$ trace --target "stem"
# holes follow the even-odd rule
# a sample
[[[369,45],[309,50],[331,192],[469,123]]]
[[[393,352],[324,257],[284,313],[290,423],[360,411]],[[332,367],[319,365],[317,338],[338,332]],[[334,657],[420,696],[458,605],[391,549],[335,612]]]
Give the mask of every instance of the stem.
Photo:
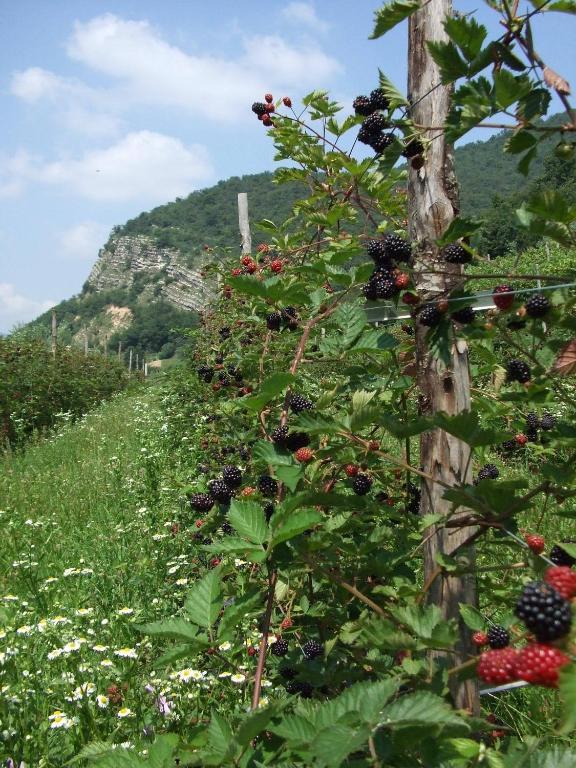
[[[252,709],[256,710],[259,704],[261,689],[261,684],[265,663],[271,617],[274,599],[275,589],[277,578],[277,572],[273,571],[270,575],[269,580],[269,591],[263,626],[262,630],[263,634],[259,649],[258,660],[255,674],[253,695],[252,700]]]

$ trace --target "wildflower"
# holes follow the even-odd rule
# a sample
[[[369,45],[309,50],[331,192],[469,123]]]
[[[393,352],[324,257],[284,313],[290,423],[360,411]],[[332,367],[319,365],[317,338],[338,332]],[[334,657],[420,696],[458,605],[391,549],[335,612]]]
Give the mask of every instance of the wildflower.
[[[100,694],[96,696],[96,701],[97,705],[100,709],[104,709],[108,707],[109,703],[109,700],[107,696]]]
[[[229,650],[232,648],[232,644],[228,641],[224,642],[218,646],[218,650],[224,652]]]
[[[181,578],[175,581],[175,585],[180,586],[184,586],[188,584],[188,579],[186,578]]]
[[[113,666],[113,661],[107,658],[105,659],[104,659],[100,662],[100,666],[104,668],[108,668]]]
[[[118,711],[117,716],[117,717],[122,719],[125,718],[133,716],[133,713],[131,709],[127,707],[123,707]]]
[[[76,575],[81,572],[78,569],[74,568],[68,568],[63,571],[63,576],[66,577],[74,575]]]
[[[223,679],[226,678],[231,677],[231,675],[232,673],[228,671],[224,671],[219,674],[218,677]]]
[[[6,602],[18,602],[19,598],[16,596],[9,594],[2,597],[2,600]]]
[[[47,629],[48,623],[47,619],[42,619],[37,623],[36,628],[39,632],[43,632]]]
[[[206,672],[189,668],[187,668],[177,673],[177,676],[180,681],[186,683],[190,681],[190,680],[199,681],[203,680],[206,675]]]
[[[53,625],[66,624],[70,623],[70,620],[63,616],[57,615],[59,616],[54,617],[50,619],[50,623]]]
[[[75,721],[67,716],[64,712],[57,710],[53,714],[49,716],[50,726],[51,729],[57,729],[61,728],[68,729],[72,727],[75,723]]]
[[[56,577],[49,577],[44,580],[44,584],[47,585],[58,581],[58,578]]]
[[[246,676],[245,675],[240,673],[237,673],[232,675],[231,674],[230,681],[236,684],[241,684],[246,680]]]
[[[128,607],[124,607],[120,609],[117,612],[118,615],[130,615],[134,613],[133,609],[132,609]]]
[[[94,644],[96,645],[92,646],[92,650],[98,653],[102,653],[108,650],[108,646],[107,646],[100,644]]]
[[[81,643],[80,639],[75,639],[65,644],[65,645],[62,649],[63,652],[67,654],[77,651],[81,648]]]
[[[60,648],[56,648],[49,652],[48,651],[47,658],[49,660],[53,660],[57,658],[62,655],[64,651]]]
[[[88,682],[80,685],[75,688],[72,694],[72,699],[76,701],[81,700],[95,692],[96,686],[92,683]]]
[[[87,616],[93,613],[94,608],[80,608],[75,611],[75,615],[81,617]]]
[[[115,655],[124,658],[128,658],[137,659],[137,651],[133,648],[124,647],[113,652]]]
[[[16,629],[16,633],[20,635],[28,635],[32,632],[33,628],[32,626],[28,625],[24,625]]]

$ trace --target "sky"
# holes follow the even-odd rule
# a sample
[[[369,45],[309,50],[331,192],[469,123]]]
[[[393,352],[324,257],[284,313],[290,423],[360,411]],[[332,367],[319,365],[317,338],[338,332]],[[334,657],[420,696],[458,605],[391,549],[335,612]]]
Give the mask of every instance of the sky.
[[[154,207],[227,178],[274,169],[272,142],[249,109],[269,91],[277,98],[289,95],[295,104],[312,89],[326,89],[349,110],[354,96],[376,87],[379,67],[404,91],[406,78],[406,30],[404,24],[380,40],[369,41],[377,0],[136,0],[0,0],[0,333],[33,318],[58,302],[79,292],[113,226]],[[574,17],[552,14],[534,27],[540,56],[569,80],[575,81]],[[455,7],[463,13],[478,9],[478,19],[494,29],[496,15],[478,0],[456,0]]]

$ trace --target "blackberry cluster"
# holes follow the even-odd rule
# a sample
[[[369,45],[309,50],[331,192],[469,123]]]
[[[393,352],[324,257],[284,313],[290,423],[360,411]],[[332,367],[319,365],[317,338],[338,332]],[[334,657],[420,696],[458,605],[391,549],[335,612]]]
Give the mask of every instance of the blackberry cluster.
[[[495,625],[490,627],[487,633],[488,644],[494,649],[499,649],[507,647],[510,642],[510,636],[508,631],[503,627],[499,625]]]
[[[400,289],[397,287],[395,281],[390,272],[377,268],[371,276],[368,282],[363,287],[363,292],[366,299],[370,301],[374,301],[380,299],[388,299],[393,297],[398,294]]]
[[[368,254],[374,261],[378,265],[385,263],[385,265],[391,267],[391,263],[387,259],[385,245],[383,240],[371,239],[366,242],[366,249]]]
[[[277,445],[281,447],[285,445],[289,430],[287,426],[277,426],[271,433],[271,437],[273,442]]]
[[[488,479],[497,479],[500,473],[498,469],[495,464],[488,463],[481,468],[478,473],[477,481]]]
[[[311,660],[324,654],[324,648],[322,644],[315,640],[308,640],[302,647],[302,651],[306,659]]]
[[[507,376],[509,381],[517,381],[520,383],[525,383],[531,380],[531,372],[529,367],[526,362],[518,359],[511,359],[507,365]]]
[[[367,474],[363,473],[358,473],[354,479],[352,485],[352,489],[356,494],[361,496],[367,494],[370,490],[372,486],[372,480]]]
[[[214,375],[214,370],[211,366],[203,365],[197,368],[197,374],[199,379],[209,384],[212,380]]]
[[[375,109],[384,110],[388,109],[389,105],[389,100],[386,96],[385,92],[382,88],[378,88],[371,91],[370,96],[370,102],[374,110]]]
[[[432,327],[438,325],[442,319],[442,315],[438,309],[434,304],[428,304],[424,306],[419,315],[420,324],[427,327]]]
[[[266,317],[267,329],[276,331],[280,330],[282,318],[280,312],[269,313]]]
[[[284,657],[288,653],[289,647],[288,641],[282,638],[276,640],[276,642],[271,645],[271,653],[276,656],[280,657]]]
[[[399,235],[394,233],[386,233],[383,238],[384,250],[387,257],[397,262],[409,262],[412,255],[412,248],[410,242]]]
[[[292,432],[287,435],[286,441],[286,447],[289,451],[294,452],[300,448],[308,446],[310,443],[310,437],[307,433],[301,432]]]
[[[354,110],[357,115],[366,116],[370,115],[374,110],[370,98],[362,95],[355,98],[352,105]]]
[[[500,445],[502,451],[506,452],[510,452],[516,450],[518,447],[518,442],[514,439],[510,439],[512,440],[507,440],[503,442],[502,441],[501,447]]]
[[[251,110],[258,116],[261,117],[269,111],[266,104],[262,102],[256,102],[252,104]]]
[[[515,609],[516,614],[536,637],[538,641],[543,642],[556,640],[563,637],[569,633],[572,621],[571,603],[561,596],[553,587],[542,581],[537,581],[529,584],[525,587]]]
[[[413,483],[409,481],[406,491],[406,511],[410,514],[416,515],[419,514],[421,498],[421,489]]]
[[[232,535],[234,532],[234,530],[231,524],[230,524],[227,520],[222,523],[222,530],[225,535]]]
[[[556,419],[553,415],[549,413],[545,413],[540,420],[540,428],[545,431],[549,431],[553,429],[556,425]]]
[[[313,403],[301,394],[295,393],[297,394],[291,394],[289,402],[290,407],[292,411],[296,414],[300,413],[306,410],[309,410],[313,408]]]
[[[540,420],[538,416],[535,412],[529,412],[526,416],[526,426],[525,433],[527,437],[529,442],[537,442],[538,438],[538,432],[540,424]]]
[[[257,485],[259,490],[263,496],[267,497],[271,497],[275,496],[278,490],[278,482],[272,477],[268,475],[262,475],[258,480]]]
[[[213,498],[221,503],[225,504],[229,502],[232,496],[232,491],[224,480],[217,479],[210,481],[208,486],[210,493]]]
[[[369,144],[371,139],[380,134],[389,124],[385,117],[378,112],[376,112],[368,116],[363,122],[358,137],[361,142]],[[361,133],[368,137],[367,142],[360,138]]]
[[[455,321],[461,324],[465,325],[473,323],[475,319],[475,313],[472,307],[468,306],[455,311],[451,314],[451,318]]]
[[[533,318],[540,318],[547,314],[551,306],[547,297],[543,294],[533,294],[525,303],[526,313]]]
[[[289,694],[298,694],[304,698],[311,698],[313,691],[313,687],[309,682],[305,681],[301,681],[291,680],[286,684],[285,689]]]
[[[424,151],[424,146],[420,140],[413,139],[406,143],[402,152],[400,153],[407,159],[411,159],[418,156],[422,155]]]
[[[576,564],[576,559],[570,555],[567,551],[563,549],[561,545],[556,544],[550,549],[549,558],[555,565],[562,566],[567,566],[571,567]]]
[[[442,252],[444,259],[447,263],[456,264],[460,265],[469,263],[472,259],[472,255],[468,250],[458,243],[452,243],[444,248]]]
[[[190,503],[192,508],[200,512],[207,512],[213,507],[214,503],[214,499],[211,495],[203,493],[194,493],[190,498]]]
[[[242,481],[242,474],[241,470],[237,467],[233,465],[228,465],[223,468],[222,472],[222,476],[224,481],[229,488],[237,488],[241,485]]]
[[[377,155],[383,154],[387,148],[391,146],[394,142],[393,134],[389,133],[382,133],[371,140],[370,145],[371,147]]]

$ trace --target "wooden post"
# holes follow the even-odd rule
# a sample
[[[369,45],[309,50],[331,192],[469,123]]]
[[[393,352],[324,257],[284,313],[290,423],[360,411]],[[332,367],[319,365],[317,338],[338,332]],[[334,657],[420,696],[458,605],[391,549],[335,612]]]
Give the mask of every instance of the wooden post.
[[[462,267],[441,261],[435,240],[442,235],[459,210],[458,188],[453,165],[453,148],[445,142],[443,134],[436,130],[423,133],[427,141],[423,168],[411,167],[409,171],[408,194],[409,234],[416,246],[415,263],[415,282],[420,298],[431,301],[445,295],[462,282]],[[442,85],[439,71],[427,48],[427,41],[447,41],[447,36],[441,23],[452,13],[451,0],[430,0],[409,18],[408,69],[408,98],[411,105],[410,116],[416,125],[441,126],[445,124],[450,102],[450,88]],[[449,656],[451,667],[472,658],[471,631],[461,622],[459,603],[475,606],[477,602],[475,574],[455,577],[438,570],[437,554],[449,555],[474,532],[470,527],[450,530],[429,528],[424,533],[424,576],[430,602],[439,606],[445,618],[456,620],[461,630],[455,656]],[[447,366],[431,354],[426,339],[427,328],[418,323],[416,331],[416,360],[421,409],[425,413],[445,412],[451,416],[471,408],[467,343],[461,339],[451,347],[451,361]],[[454,486],[472,481],[469,445],[437,428],[422,434],[420,441],[420,468],[435,479],[423,482],[420,514],[448,515],[452,505],[442,498],[444,490],[438,481]],[[480,710],[477,680],[467,680],[461,683],[456,680],[450,686],[455,705],[476,713]],[[467,558],[473,568],[474,554],[473,547],[458,549],[458,557]]]
[[[122,343],[120,340],[118,343],[118,357],[119,361],[121,359],[122,351]]]
[[[129,354],[129,360],[128,371],[130,375],[132,371],[133,352],[133,349],[131,348],[130,347]]]
[[[241,252],[242,256],[251,254],[252,249],[250,227],[249,221],[247,193],[238,193],[238,204],[239,226],[241,237]]]
[[[139,369],[139,355],[140,354],[136,353],[136,360],[135,369],[137,373]]]
[[[55,359],[56,356],[57,344],[57,321],[56,310],[52,308],[51,317],[51,347],[52,355]]]
[[[86,357],[88,356],[89,348],[88,330],[85,327],[84,334],[84,353]]]

